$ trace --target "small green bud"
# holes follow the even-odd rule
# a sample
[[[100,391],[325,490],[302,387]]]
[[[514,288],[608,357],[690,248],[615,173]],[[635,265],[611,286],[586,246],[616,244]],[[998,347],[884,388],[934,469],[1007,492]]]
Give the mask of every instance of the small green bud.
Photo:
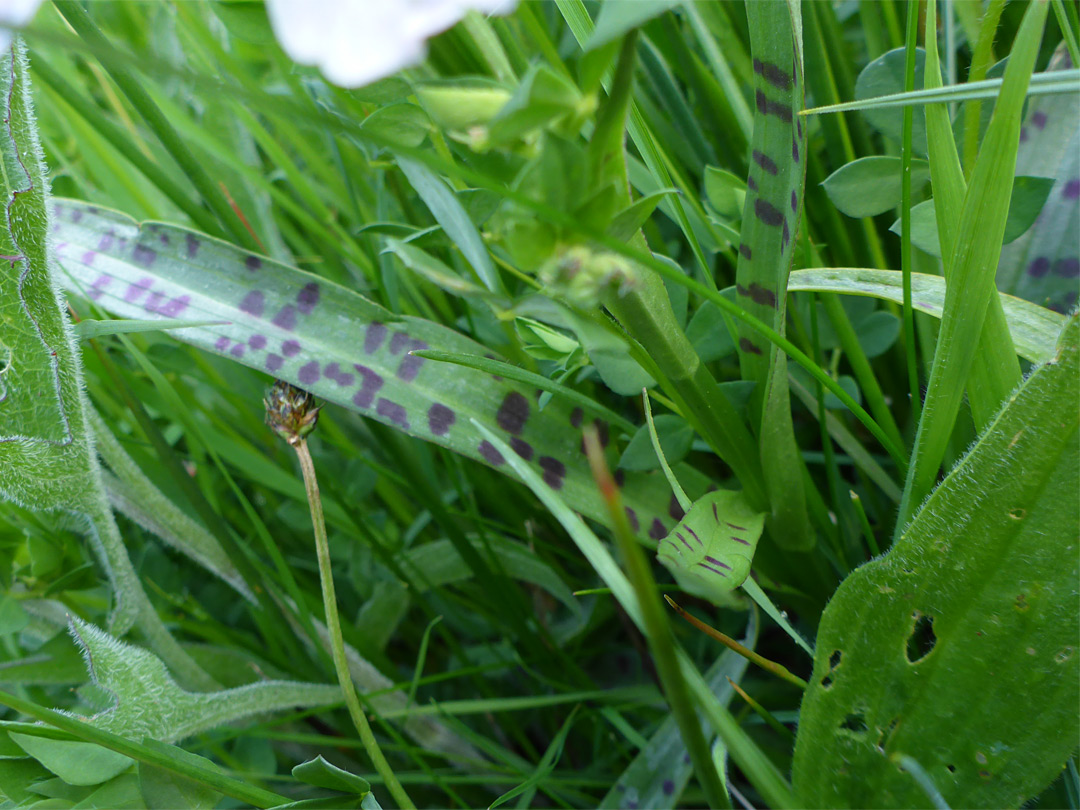
[[[321,406],[316,405],[314,397],[309,393],[281,380],[277,380],[264,397],[264,403],[266,410],[266,423],[281,437],[288,441],[290,445],[297,445],[315,428]]]
[[[417,96],[430,116],[437,124],[445,129],[461,132],[467,132],[475,127],[488,124],[512,96],[508,90],[497,87],[467,87],[431,84],[426,84],[416,87]]]
[[[611,253],[594,251],[588,247],[577,245],[568,248],[558,254],[541,268],[539,275],[541,282],[553,293],[564,298],[572,304],[584,308],[598,305],[605,294],[617,287],[619,294],[623,294],[637,283],[632,264],[622,257]]]

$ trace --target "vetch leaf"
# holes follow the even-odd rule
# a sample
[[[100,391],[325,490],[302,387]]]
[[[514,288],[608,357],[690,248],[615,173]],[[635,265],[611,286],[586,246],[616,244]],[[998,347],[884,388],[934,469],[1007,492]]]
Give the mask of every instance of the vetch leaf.
[[[704,191],[709,204],[722,216],[732,220],[741,218],[747,188],[746,181],[727,171],[713,166],[707,166],[704,175]]]
[[[78,786],[97,785],[105,782],[131,767],[134,761],[123,755],[92,743],[33,736],[9,731],[8,736],[34,759],[69,784]]]
[[[594,29],[582,48],[587,52],[597,49],[619,38],[632,29],[663,13],[679,4],[679,0],[635,0],[635,2],[621,2],[602,4]]]
[[[671,414],[656,416],[654,421],[661,447],[668,464],[676,464],[689,453],[694,435],[693,429],[681,417]],[[650,470],[659,468],[660,462],[653,448],[647,426],[642,426],[637,431],[624,451],[618,463],[619,468],[627,470]]]
[[[302,782],[318,787],[362,796],[370,792],[370,784],[364,779],[329,763],[320,755],[313,759],[295,766],[292,770],[292,775]]]
[[[856,218],[874,216],[896,208],[901,203],[901,161],[899,157],[887,156],[871,156],[854,160],[832,173],[822,184],[832,203],[845,215]],[[920,189],[929,179],[929,166],[925,161],[913,159],[911,163],[912,173],[911,187],[914,192]]]
[[[1031,227],[1040,213],[1054,183],[1053,178],[1018,176],[1013,180],[1013,188],[1003,240],[1003,244],[1008,244],[1021,236]],[[926,252],[940,258],[941,252],[934,201],[928,200],[912,207],[912,243]],[[893,233],[900,234],[900,221],[896,220],[890,228]]]
[[[905,88],[905,49],[901,47],[889,51],[868,64],[862,71],[856,81],[854,97],[858,100],[871,99],[903,92]],[[903,118],[901,109],[864,109],[863,114],[874,127],[897,143],[902,141]],[[912,148],[920,155],[927,155],[925,116],[922,107],[915,107],[912,128]],[[925,51],[921,48],[916,48],[915,87],[922,87],[925,62]]]
[[[765,514],[751,509],[741,492],[719,490],[707,494],[698,499],[676,527],[658,546],[657,558],[672,574],[686,592],[719,603],[727,603],[731,591],[740,586],[749,576],[754,552],[764,526]]]
[[[152,222],[140,226],[124,215],[73,201],[62,201],[55,210],[66,284],[120,317],[190,316],[225,321],[229,325],[181,330],[174,337],[288,381],[328,401],[508,472],[504,457],[479,435],[469,420],[473,416],[501,430],[562,493],[575,509],[602,521],[606,513],[581,452],[582,410],[556,396],[541,412],[535,405],[536,388],[470,369],[453,368],[409,354],[429,347],[481,357],[490,353],[485,347],[441,325],[417,318],[399,317],[345,287],[182,228]],[[654,474],[627,474],[623,495],[637,515],[640,534],[658,536],[673,524],[664,493],[652,483]],[[626,343],[611,346],[614,361]]]
[[[844,581],[826,609],[820,627],[813,676],[803,702],[794,762],[794,782],[805,805],[814,807],[925,806],[925,796],[914,780],[890,761],[902,753],[916,760],[952,807],[1019,807],[1057,777],[1080,732],[1075,706],[1080,697],[1076,639],[1080,629],[1076,607],[1078,501],[1080,449],[1076,403],[1080,394],[1080,318],[1071,318],[1053,359],[1031,375],[932,495],[885,556],[864,566]]]

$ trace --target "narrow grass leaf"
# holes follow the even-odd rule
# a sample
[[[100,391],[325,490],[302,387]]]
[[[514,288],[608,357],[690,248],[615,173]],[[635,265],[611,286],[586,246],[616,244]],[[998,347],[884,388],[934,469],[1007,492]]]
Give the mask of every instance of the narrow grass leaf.
[[[901,274],[897,271],[880,270],[864,268],[815,268],[792,272],[788,289],[802,291],[831,292],[870,297],[901,303],[903,294]],[[1054,311],[1000,292],[1001,303],[1013,344],[1018,355],[1032,362],[1044,362],[1052,355],[1057,338],[1065,323],[1065,317]],[[945,280],[941,276],[913,273],[911,279],[914,309],[937,318],[942,318],[946,292]]]

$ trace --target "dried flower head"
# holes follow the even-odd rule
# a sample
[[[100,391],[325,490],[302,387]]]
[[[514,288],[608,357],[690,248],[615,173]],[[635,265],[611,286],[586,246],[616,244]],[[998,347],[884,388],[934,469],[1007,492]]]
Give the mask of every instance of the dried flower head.
[[[309,393],[281,380],[277,380],[264,397],[264,403],[266,410],[266,423],[280,436],[293,445],[298,444],[315,428],[321,406],[317,406],[314,397]]]

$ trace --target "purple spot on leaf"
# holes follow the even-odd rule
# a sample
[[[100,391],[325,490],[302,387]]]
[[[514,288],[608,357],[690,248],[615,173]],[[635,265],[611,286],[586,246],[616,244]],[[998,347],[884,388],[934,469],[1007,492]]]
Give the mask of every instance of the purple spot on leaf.
[[[148,277],[143,277],[129,286],[124,295],[124,301],[132,303],[144,294],[153,284],[153,279]]]
[[[654,518],[652,521],[649,532],[650,539],[659,540],[663,539],[666,535],[666,531],[663,524],[659,518]]]
[[[531,444],[517,437],[511,437],[510,441],[510,445],[513,450],[518,456],[527,461],[531,460],[534,454],[534,450]]]
[[[675,521],[681,521],[685,514],[677,498],[673,494],[669,502],[668,513]]]
[[[561,489],[566,472],[565,465],[560,461],[554,458],[546,456],[539,457],[538,463],[543,471],[543,479],[545,483],[553,489]]]
[[[512,391],[506,395],[496,414],[496,421],[503,430],[519,435],[529,415],[529,404],[526,398],[518,392]]]
[[[145,304],[144,305],[144,309],[148,312],[157,312],[159,307],[165,298],[165,294],[158,291],[152,291]]]
[[[318,302],[320,295],[320,290],[319,285],[315,282],[311,282],[303,287],[297,295],[297,306],[301,314],[309,314]]]
[[[1076,257],[1065,258],[1059,259],[1054,263],[1053,270],[1054,275],[1064,278],[1075,278],[1080,277],[1080,260]]]
[[[670,796],[674,794],[675,790],[675,785],[672,779],[665,779],[662,784],[662,790],[665,795]]]
[[[791,206],[793,213],[798,213],[798,197],[796,191],[792,189],[790,200]]]
[[[400,353],[410,344],[410,338],[404,333],[396,332],[392,334],[389,346],[390,352],[395,355]]]
[[[222,336],[216,340],[214,345],[216,350],[223,352],[228,346],[230,341],[228,337]]]
[[[197,238],[191,233],[185,234],[185,238],[187,257],[190,259],[194,259],[198,252],[200,244]]]
[[[244,354],[245,350],[245,346],[240,343],[235,343],[230,350],[230,354],[237,358],[241,358]]]
[[[455,412],[450,408],[439,403],[435,403],[429,408],[427,416],[429,428],[432,434],[439,436],[445,435],[456,420]]]
[[[384,398],[380,398],[377,403],[376,413],[381,416],[396,424],[400,427],[407,430],[409,426],[406,417],[406,409],[399,404]]]
[[[583,409],[580,407],[575,407],[570,414],[570,424],[575,428],[579,428],[582,423],[583,417]]]
[[[239,305],[239,309],[243,312],[259,317],[263,314],[264,306],[264,293],[259,290],[252,290],[243,298]]]
[[[281,328],[290,331],[294,329],[296,322],[296,309],[291,305],[285,305],[273,318],[272,323]]]
[[[250,337],[248,341],[249,346],[254,350],[262,350],[265,346],[267,342],[265,336],[256,334]]]
[[[92,265],[93,262],[97,254],[93,251],[85,251],[81,258],[81,262],[85,265]]]
[[[156,251],[148,247],[141,244],[136,244],[133,253],[133,260],[137,265],[148,268],[154,263],[157,255]]]
[[[1040,130],[1044,128],[1047,122],[1047,114],[1043,111],[1040,110],[1033,113],[1031,119],[1031,123]]]
[[[1027,272],[1031,277],[1039,278],[1046,275],[1050,268],[1050,261],[1048,257],[1041,256],[1036,258],[1029,264]]]
[[[501,453],[487,440],[483,440],[478,447],[479,452],[484,459],[494,466],[498,466],[504,464],[505,460]]]
[[[364,345],[364,353],[370,354],[379,349],[386,335],[386,328],[381,322],[373,322],[366,329]]]
[[[300,344],[294,340],[287,340],[282,343],[282,353],[287,357],[292,357],[299,353],[301,349]]]
[[[170,300],[158,310],[164,317],[176,318],[186,309],[190,302],[190,296],[185,294],[177,297]]]
[[[250,271],[255,271],[261,268],[262,262],[260,258],[249,254],[245,259],[245,268]]]
[[[300,368],[298,374],[298,380],[305,385],[310,385],[318,381],[320,374],[320,367],[318,361],[311,361]]]
[[[639,521],[635,511],[631,507],[627,506],[625,508],[626,515],[632,528],[635,533],[639,531]]]
[[[354,364],[354,367],[361,377],[361,386],[354,396],[353,401],[358,407],[365,408],[370,408],[376,394],[383,384],[383,378],[378,374],[372,370],[362,365]]]
[[[1066,183],[1063,190],[1062,195],[1065,199],[1072,200],[1080,198],[1080,179],[1076,179],[1074,178]]]
[[[271,353],[267,355],[265,363],[267,371],[271,373],[276,373],[281,367],[283,363],[283,358],[277,354]]]

